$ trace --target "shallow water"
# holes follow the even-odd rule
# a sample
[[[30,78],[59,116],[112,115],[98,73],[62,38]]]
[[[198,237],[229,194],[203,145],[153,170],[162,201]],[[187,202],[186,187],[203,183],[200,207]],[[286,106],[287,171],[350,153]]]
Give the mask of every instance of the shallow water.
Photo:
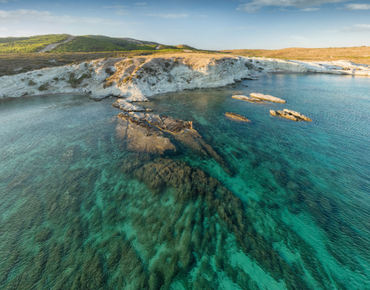
[[[86,96],[60,96],[38,97],[0,102],[0,289],[370,289],[370,156],[368,146],[370,139],[370,95],[368,91],[368,78],[319,75],[269,75],[255,81],[245,81],[221,90],[196,90],[158,96],[143,105],[153,108],[155,113],[194,122],[194,127],[202,137],[201,144],[164,133],[176,150],[161,150],[154,152],[145,147],[137,147],[116,116],[120,112],[111,106],[114,98],[92,103]],[[236,91],[265,93],[286,99],[288,104],[254,104],[232,99],[231,94]],[[269,115],[269,109],[294,109],[314,119],[312,123],[294,122]],[[240,123],[224,117],[225,112],[238,113],[250,119],[252,123]]]

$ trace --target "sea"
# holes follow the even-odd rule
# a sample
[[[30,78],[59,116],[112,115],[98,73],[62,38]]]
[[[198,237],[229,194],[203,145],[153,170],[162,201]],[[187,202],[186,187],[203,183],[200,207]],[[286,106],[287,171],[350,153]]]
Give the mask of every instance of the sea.
[[[4,100],[0,101],[0,289],[240,289],[295,290],[314,289],[363,290],[370,289],[370,94],[368,78],[317,74],[272,74],[260,76],[258,80],[245,80],[222,88],[190,90],[150,97],[150,102],[137,104],[153,109],[152,113],[192,122],[197,137],[192,138],[164,132],[149,136],[116,116],[121,112],[112,106],[115,97],[94,102],[86,95],[53,95]],[[272,95],[287,100],[286,104],[266,102],[261,104],[232,99],[234,93],[248,95],[253,92]],[[269,110],[291,109],[312,118],[313,122],[297,122],[270,115]],[[242,122],[225,117],[227,111],[247,117],[252,122]]]

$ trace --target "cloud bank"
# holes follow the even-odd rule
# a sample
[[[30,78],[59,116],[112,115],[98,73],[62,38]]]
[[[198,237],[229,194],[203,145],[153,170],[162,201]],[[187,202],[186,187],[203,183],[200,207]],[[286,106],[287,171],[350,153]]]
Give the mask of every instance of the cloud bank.
[[[345,2],[349,0],[251,0],[246,3],[239,5],[238,10],[250,13],[254,13],[258,12],[261,8],[270,6],[281,7],[285,7],[306,8],[331,3],[336,3]]]
[[[370,10],[370,4],[347,4],[344,8],[340,8],[340,9],[353,10]]]

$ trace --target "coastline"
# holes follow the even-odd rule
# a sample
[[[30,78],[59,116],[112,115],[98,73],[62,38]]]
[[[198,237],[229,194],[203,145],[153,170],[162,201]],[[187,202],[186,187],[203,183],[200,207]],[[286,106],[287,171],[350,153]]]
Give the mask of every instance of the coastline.
[[[111,96],[125,98],[127,102],[148,101],[147,97],[168,93],[187,90],[220,88],[245,79],[254,79],[257,75],[274,74],[327,74],[370,77],[370,66],[352,63],[348,61],[318,62],[286,61],[286,60],[211,54],[173,54],[171,55],[141,56],[132,58],[115,58],[101,59],[60,67],[42,69],[11,76],[0,77],[0,99],[61,94],[89,94],[91,99],[98,100]]]

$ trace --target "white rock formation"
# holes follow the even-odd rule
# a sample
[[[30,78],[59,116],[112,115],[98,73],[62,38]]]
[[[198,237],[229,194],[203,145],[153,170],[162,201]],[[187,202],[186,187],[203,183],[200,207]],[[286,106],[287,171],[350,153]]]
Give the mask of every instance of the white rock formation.
[[[128,58],[119,58],[103,59],[60,67],[43,69],[11,76],[0,77],[0,98],[7,98],[45,94],[68,93],[91,93],[92,98],[99,99],[109,96],[125,97],[127,102],[140,101],[146,101],[148,96],[152,96],[161,93],[174,92],[186,89],[207,88],[213,88],[228,85],[245,78],[251,79],[253,74],[258,72],[271,73],[275,72],[286,73],[305,73],[310,72],[319,73],[342,74],[370,76],[370,67],[366,65],[360,65],[347,61],[323,62],[307,62],[260,58],[252,58],[215,54],[195,54],[188,53],[182,54]]]
[[[248,68],[252,70],[261,72],[270,73],[315,73],[336,74],[343,75],[366,76],[370,76],[370,66],[362,64],[357,64],[346,60],[329,62],[328,61],[322,62],[309,62],[290,60],[285,60],[266,58],[248,58],[249,63],[247,63]]]
[[[91,93],[91,97],[96,99],[110,96],[125,97],[128,102],[147,100],[146,96],[151,96],[159,93],[180,91],[185,89],[206,88],[212,88],[226,85],[250,76],[250,72],[245,65],[248,60],[241,57],[204,54],[179,54],[160,57],[156,56],[113,59],[101,59],[89,62],[61,67],[43,69],[17,75],[0,77],[0,98],[6,98],[55,93]]]

